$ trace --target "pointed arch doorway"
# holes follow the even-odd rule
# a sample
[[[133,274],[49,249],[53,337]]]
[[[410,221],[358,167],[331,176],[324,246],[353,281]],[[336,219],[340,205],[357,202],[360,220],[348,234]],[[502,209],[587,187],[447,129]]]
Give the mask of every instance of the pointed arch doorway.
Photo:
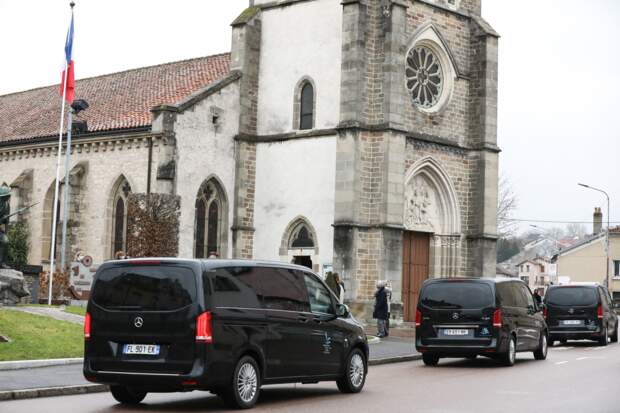
[[[459,276],[461,227],[459,204],[454,187],[449,176],[438,161],[429,156],[421,159],[411,166],[405,177],[405,190],[403,246],[403,266],[402,283],[403,317],[405,321],[414,321],[419,293],[423,283],[428,278]]]

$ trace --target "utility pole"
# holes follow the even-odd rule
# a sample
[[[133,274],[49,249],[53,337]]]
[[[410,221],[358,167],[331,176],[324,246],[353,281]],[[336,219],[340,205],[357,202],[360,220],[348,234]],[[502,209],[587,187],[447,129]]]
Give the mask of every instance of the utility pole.
[[[606,253],[606,270],[605,285],[609,290],[611,286],[609,277],[610,273],[609,266],[610,268],[609,251],[609,241],[610,219],[610,199],[608,194],[604,190],[587,185],[582,183],[578,183],[578,185],[589,189],[603,193],[606,197],[607,201],[607,224],[605,245]]]

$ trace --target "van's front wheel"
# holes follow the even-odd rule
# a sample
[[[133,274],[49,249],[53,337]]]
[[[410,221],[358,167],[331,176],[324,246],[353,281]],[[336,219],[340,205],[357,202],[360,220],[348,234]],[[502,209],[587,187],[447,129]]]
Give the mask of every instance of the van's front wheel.
[[[337,385],[339,390],[344,393],[359,393],[362,389],[364,385],[367,372],[367,368],[364,354],[362,352],[358,347],[349,354],[345,367],[344,374],[341,378],[337,380]]]
[[[221,395],[226,404],[233,408],[244,409],[252,408],[256,403],[258,399],[260,390],[260,371],[257,362],[251,356],[244,356],[238,362],[233,373],[232,386],[221,393]]]
[[[130,387],[123,386],[117,385],[110,386],[110,390],[113,396],[119,403],[131,405],[139,404],[146,396],[147,392],[143,391],[139,391]]]

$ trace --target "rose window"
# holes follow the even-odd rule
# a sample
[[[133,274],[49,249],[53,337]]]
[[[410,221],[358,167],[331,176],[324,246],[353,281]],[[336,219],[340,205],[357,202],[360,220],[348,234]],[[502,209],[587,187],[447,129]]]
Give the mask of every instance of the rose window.
[[[415,104],[423,108],[431,108],[438,102],[441,96],[443,85],[443,74],[441,64],[436,56],[429,48],[422,46],[411,49],[407,57],[406,68],[406,84],[409,91]]]

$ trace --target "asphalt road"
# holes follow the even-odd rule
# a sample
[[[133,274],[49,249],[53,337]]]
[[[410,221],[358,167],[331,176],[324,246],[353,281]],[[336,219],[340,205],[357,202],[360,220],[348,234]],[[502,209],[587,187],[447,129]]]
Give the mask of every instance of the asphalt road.
[[[551,349],[547,361],[536,361],[530,353],[518,353],[516,366],[509,368],[500,366],[492,360],[481,358],[475,360],[453,359],[442,359],[437,367],[427,367],[420,361],[371,367],[364,391],[356,395],[341,395],[333,383],[322,383],[315,385],[290,385],[263,388],[256,412],[338,412],[383,411],[402,412],[523,412],[528,411],[610,413],[620,412],[620,391],[618,385],[620,374],[620,343],[599,348],[595,343],[577,342]],[[219,399],[209,393],[194,392],[183,394],[149,394],[141,406],[134,408],[121,408],[108,393],[0,402],[0,412],[30,412],[99,412],[217,412],[225,410]]]

